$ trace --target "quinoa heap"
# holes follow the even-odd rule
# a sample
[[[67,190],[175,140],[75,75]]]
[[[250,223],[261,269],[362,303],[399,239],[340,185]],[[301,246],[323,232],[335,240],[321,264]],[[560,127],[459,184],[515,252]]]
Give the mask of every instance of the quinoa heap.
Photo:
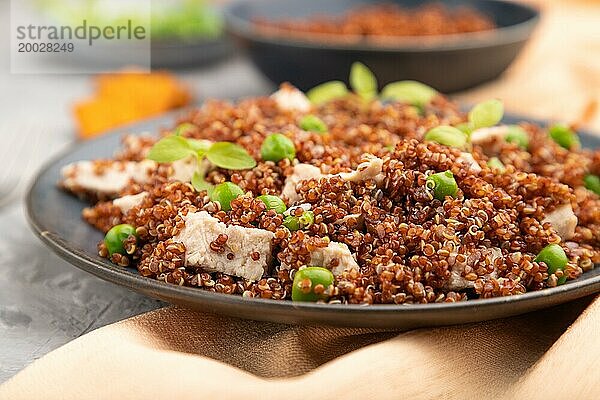
[[[315,35],[327,35],[333,38],[365,38],[375,40],[385,37],[426,36],[457,34],[490,30],[496,28],[495,22],[488,16],[473,8],[465,7],[450,8],[441,4],[429,4],[411,8],[405,8],[393,3],[383,3],[357,6],[350,9],[341,15],[316,14],[304,19],[294,19],[288,18],[276,20],[261,17],[254,20],[256,28],[269,34],[278,34],[309,39]]]
[[[236,104],[213,100],[182,118],[174,129],[162,131],[160,138],[130,135],[123,138],[123,147],[112,160],[82,161],[63,168],[62,188],[97,203],[83,211],[83,219],[108,235],[99,245],[99,254],[120,266],[135,266],[141,275],[173,284],[197,287],[208,291],[278,300],[319,301],[334,303],[431,303],[514,295],[555,286],[576,278],[600,261],[600,152],[582,149],[574,132],[562,125],[547,129],[527,123],[512,127],[485,120],[489,113],[474,110],[467,115],[441,94],[433,92],[426,101],[385,99],[348,92],[326,98],[306,95],[288,84],[271,96],[243,100]],[[495,103],[481,104],[484,111],[499,107]]]

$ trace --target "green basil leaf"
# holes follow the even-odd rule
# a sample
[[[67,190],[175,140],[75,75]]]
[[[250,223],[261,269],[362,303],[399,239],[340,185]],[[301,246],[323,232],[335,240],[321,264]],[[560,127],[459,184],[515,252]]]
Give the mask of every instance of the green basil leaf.
[[[350,84],[355,93],[359,95],[366,100],[371,100],[376,97],[378,86],[376,77],[368,67],[359,62],[352,63],[350,74]]]
[[[227,142],[218,142],[213,144],[207,152],[206,156],[211,163],[221,168],[233,170],[241,170],[254,168],[256,166],[256,162],[253,157],[251,157],[245,149],[233,143]]]
[[[425,134],[424,138],[426,141],[430,141],[438,143],[447,146],[451,147],[455,147],[463,150],[467,148],[468,138],[467,134],[460,130],[451,126],[447,126],[441,125],[431,129]]]
[[[193,187],[199,192],[206,190],[208,195],[211,196],[211,194],[215,186],[205,181],[201,173],[195,172],[192,178],[191,182]]]
[[[438,95],[438,92],[434,89],[417,81],[407,80],[405,81],[393,82],[384,87],[381,94],[382,99],[387,100],[399,101],[413,105],[413,106],[422,107],[430,103],[434,97]]]
[[[463,122],[465,123],[460,123],[454,126],[454,127],[458,129],[470,137],[471,134],[473,130],[473,127],[471,123],[469,122]]]
[[[504,113],[504,107],[502,101],[495,99],[491,99],[475,105],[468,115],[469,121],[475,129],[495,126],[501,121]]]
[[[171,135],[164,138],[155,143],[148,153],[147,158],[160,163],[166,163],[176,161],[187,157],[191,155],[195,155],[196,153],[191,147],[187,140],[180,136]]]
[[[314,104],[319,105],[330,101],[339,98],[346,96],[348,94],[348,90],[346,86],[343,82],[339,81],[330,81],[317,86],[309,90],[306,94],[309,100]]]

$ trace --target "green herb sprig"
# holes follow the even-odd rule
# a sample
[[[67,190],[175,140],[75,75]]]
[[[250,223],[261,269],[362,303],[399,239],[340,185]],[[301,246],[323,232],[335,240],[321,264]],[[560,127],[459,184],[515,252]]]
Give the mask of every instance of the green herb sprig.
[[[205,170],[202,171],[201,162],[205,157],[213,164],[218,167],[231,170],[242,170],[254,168],[257,164],[253,157],[249,155],[247,151],[239,145],[229,142],[212,142],[187,138],[177,135],[170,135],[159,140],[150,150],[147,156],[148,159],[161,163],[168,163],[184,159],[191,156],[197,158],[198,169],[195,173],[192,179],[192,184],[197,191],[207,190],[210,194],[213,186],[204,180]]]
[[[362,63],[356,62],[352,65],[349,78],[350,84],[354,92],[367,101],[372,100],[377,97],[378,89],[378,83],[376,78],[372,71]]]
[[[471,110],[468,115],[469,122],[473,129],[477,129],[482,128],[495,126],[501,121],[504,114],[504,107],[502,101],[496,99],[492,99],[476,104]]]
[[[418,81],[407,80],[405,81],[392,82],[384,87],[381,94],[382,99],[386,100],[399,101],[407,103],[420,109],[429,104],[438,94],[436,90]]]
[[[469,136],[474,130],[482,128],[492,127],[498,124],[502,119],[504,115],[504,106],[502,101],[497,99],[489,99],[491,100],[484,101],[477,104],[472,108],[468,114],[468,122],[458,124],[455,127]]]
[[[354,62],[351,67],[349,79],[352,90],[358,95],[366,101],[370,101],[378,97],[383,100],[400,101],[411,105],[421,109],[432,101],[438,94],[436,90],[420,82],[408,80],[390,83],[384,87],[380,93],[378,93],[378,83],[376,78],[372,71],[364,64],[360,62]],[[330,81],[317,86],[307,92],[307,96],[312,103],[318,105],[340,98],[347,96],[349,91],[345,84],[340,81]]]

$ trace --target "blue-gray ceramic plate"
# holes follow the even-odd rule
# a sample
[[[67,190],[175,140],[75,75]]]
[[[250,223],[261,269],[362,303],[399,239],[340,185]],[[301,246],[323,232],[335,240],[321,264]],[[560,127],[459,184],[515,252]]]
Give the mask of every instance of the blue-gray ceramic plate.
[[[119,146],[121,137],[124,133],[149,131],[156,132],[162,127],[175,125],[173,114],[125,128],[95,139],[77,144],[48,162],[40,171],[31,185],[26,198],[26,207],[29,222],[33,230],[50,249],[75,266],[103,279],[164,301],[200,310],[243,318],[293,324],[309,324],[366,327],[396,328],[403,329],[454,324],[487,320],[510,316],[548,307],[600,292],[600,268],[587,272],[580,278],[557,287],[516,296],[452,303],[417,305],[376,305],[370,306],[299,303],[258,299],[209,292],[196,288],[176,286],[140,276],[135,269],[118,267],[99,257],[96,248],[103,235],[82,220],[81,213],[86,203],[58,189],[57,185],[61,167],[74,161],[110,157]],[[581,139],[584,146],[594,148],[600,146],[600,138],[582,132]],[[512,123],[522,119],[506,118],[506,122]]]

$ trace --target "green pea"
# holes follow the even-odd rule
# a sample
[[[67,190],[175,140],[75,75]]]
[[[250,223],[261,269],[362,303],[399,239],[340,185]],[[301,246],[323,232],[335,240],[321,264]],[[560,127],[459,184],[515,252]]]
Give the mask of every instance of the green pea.
[[[268,210],[272,209],[276,211],[277,213],[282,214],[288,209],[282,199],[276,196],[270,195],[262,195],[256,198],[262,201],[266,205]]]
[[[590,174],[589,174],[584,177],[584,184],[587,189],[595,193],[600,196],[600,177],[596,175]]]
[[[464,132],[454,127],[450,126],[439,126],[434,128],[433,128],[426,133],[424,138],[426,141],[430,141],[438,143],[444,145],[461,149],[465,149],[467,147],[468,137]]]
[[[326,300],[329,296],[328,289],[334,282],[334,277],[331,271],[325,268],[319,267],[307,267],[296,271],[294,278],[292,292],[292,300],[302,302],[316,302],[320,300]]]
[[[508,131],[505,137],[506,142],[517,144],[522,150],[527,150],[529,146],[529,138],[527,133],[524,129],[519,126],[515,125],[508,126]]]
[[[277,162],[286,158],[293,160],[296,154],[294,143],[287,137],[282,134],[276,133],[278,134],[273,134],[265,138],[261,147],[261,155],[263,160]]]
[[[299,222],[301,227],[305,228],[308,227],[314,223],[314,213],[311,211],[305,211],[299,218]]]
[[[503,172],[505,171],[505,167],[503,163],[496,157],[493,157],[488,160],[487,164],[490,168],[495,169],[501,172]]]
[[[427,178],[427,186],[433,190],[433,194],[436,199],[442,201],[447,197],[445,196],[455,197],[458,191],[458,187],[453,175],[451,171],[446,171],[434,174],[433,174]]]
[[[560,245],[556,244],[551,244],[544,247],[537,256],[535,260],[537,262],[544,262],[548,268],[548,273],[552,274],[559,270],[564,270],[564,269],[568,263],[568,259],[563,249]],[[566,275],[559,279],[558,284],[562,284],[566,282],[567,278]]]
[[[123,243],[129,236],[136,234],[136,230],[132,225],[126,224],[121,224],[112,227],[105,235],[104,242],[111,256],[115,253],[126,255],[126,252],[124,248]]]
[[[552,139],[558,144],[562,147],[568,150],[579,147],[580,143],[578,136],[575,132],[565,125],[561,124],[557,124],[549,127],[549,134]]]
[[[311,114],[305,116],[301,119],[299,124],[300,128],[306,131],[312,132],[327,133],[328,129],[327,125],[317,116]]]
[[[289,215],[291,216],[285,216],[283,223],[283,225],[289,229],[291,231],[296,231],[300,229],[299,217]]]
[[[212,191],[209,198],[213,201],[219,202],[222,210],[227,211],[231,210],[231,202],[238,197],[244,195],[243,190],[238,186],[230,182],[225,182],[216,186]]]
[[[305,211],[302,215],[298,216],[289,215],[284,218],[283,225],[291,231],[296,231],[302,229],[308,228],[310,226],[314,223],[314,213],[311,211]]]

